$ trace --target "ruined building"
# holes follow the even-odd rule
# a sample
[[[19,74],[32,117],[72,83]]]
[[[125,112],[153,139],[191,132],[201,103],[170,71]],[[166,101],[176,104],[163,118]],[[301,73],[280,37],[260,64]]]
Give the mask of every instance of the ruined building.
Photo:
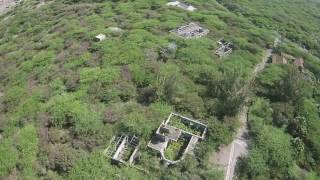
[[[115,137],[115,136],[111,139],[110,143],[107,148],[103,152],[105,156],[110,158],[115,162],[124,164],[129,166],[134,165],[135,160],[139,158],[139,140],[136,136],[132,136],[120,135],[122,136]]]
[[[166,121],[162,122],[158,128],[155,135],[148,144],[148,147],[160,152],[161,158],[164,161],[168,164],[175,164],[183,160],[186,154],[193,154],[193,151],[197,144],[199,140],[203,140],[205,138],[205,134],[207,130],[207,126],[198,121],[193,120],[175,113],[171,113]]]
[[[221,58],[227,56],[232,53],[232,43],[228,42],[223,39],[222,39],[218,41],[217,40],[217,44],[220,46],[215,50],[215,54]]]
[[[209,33],[209,30],[204,28],[203,28],[197,24],[193,22],[192,22],[187,25],[183,26],[182,26],[176,29],[170,31],[170,32],[175,34],[183,38],[188,39],[195,38],[199,38],[205,36]]]
[[[278,54],[273,54],[272,57],[272,63],[275,64],[292,64],[296,66],[300,71],[303,71],[304,67],[304,62],[303,58],[297,58],[285,53],[282,53]]]

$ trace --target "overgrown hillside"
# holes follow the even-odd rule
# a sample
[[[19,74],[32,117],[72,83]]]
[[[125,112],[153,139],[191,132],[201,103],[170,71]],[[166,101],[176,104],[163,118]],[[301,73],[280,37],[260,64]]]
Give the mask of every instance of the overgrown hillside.
[[[255,65],[260,62],[265,49],[271,47],[277,34],[269,28],[259,26],[249,17],[240,15],[212,0],[188,0],[199,9],[193,13],[166,6],[167,0],[131,0],[93,1],[59,0],[42,3],[34,0],[26,0],[12,11],[0,16],[0,177],[4,179],[155,179],[223,179],[223,173],[212,166],[208,161],[210,155],[222,144],[229,144],[239,123],[235,117],[248,94],[238,94],[239,90],[249,79]],[[315,177],[319,170],[319,124],[319,85],[307,83],[294,88],[307,88],[296,104],[290,104],[289,108],[296,108],[294,115],[290,111],[284,112],[294,120],[302,116],[310,121],[308,135],[301,141],[306,147],[303,156],[291,156],[286,152],[276,152],[264,155],[268,160],[288,158],[291,166],[279,164],[286,176],[273,175],[272,164],[261,163],[265,171],[249,174],[239,172],[240,177],[285,177],[300,178],[294,173],[302,171],[310,172]],[[194,156],[189,156],[179,165],[167,167],[162,164],[157,153],[146,146],[158,126],[173,111],[209,124],[206,139],[196,148]],[[102,154],[112,136],[120,134],[134,134],[141,139],[141,157],[137,165],[142,171],[135,168],[115,165]],[[273,131],[286,137],[264,141],[272,145],[281,141],[290,152],[294,146],[290,144],[292,138],[301,136],[284,131],[290,124],[283,123],[277,126],[271,122],[267,125],[264,119],[270,118],[270,113],[261,117],[257,129],[262,125],[269,137]],[[318,58],[296,48],[294,44],[286,43],[281,46],[281,50],[305,57],[306,70],[315,81],[319,80],[320,66]],[[184,40],[168,31],[189,23],[195,22],[211,31],[208,35],[199,39]],[[269,67],[261,76],[261,89],[273,88],[276,84],[282,90],[287,88],[275,83],[281,78],[291,78],[287,67]],[[213,52],[218,46],[216,41],[222,38],[233,43],[233,51],[230,56],[220,59]],[[293,102],[294,93],[284,100],[268,100],[270,94],[264,94],[257,90],[257,96],[265,97],[262,102],[281,106]],[[313,26],[305,30],[301,28],[301,33],[317,35],[317,20],[308,22]],[[173,43],[177,45],[177,50],[161,54],[162,49],[166,48]],[[307,46],[314,55],[318,54],[319,45],[315,41],[314,46]],[[107,36],[104,41],[94,41],[94,37],[101,32]],[[297,25],[304,26],[305,21],[297,19]],[[250,163],[245,163],[243,169],[251,168]],[[282,31],[290,33],[285,27]],[[305,43],[298,38],[296,42]],[[301,90],[290,89],[294,92]],[[116,32],[114,27],[120,28]],[[260,1],[254,1],[258,5]]]
[[[314,54],[320,55],[320,30],[320,17],[319,13],[320,5],[320,1],[316,0],[308,0],[304,1],[300,0],[267,0],[269,1],[261,0],[218,0],[223,4],[230,10],[236,14],[240,14],[247,18],[257,26],[263,28],[275,30],[287,38],[297,43],[302,47],[305,48]]]
[[[320,96],[319,91],[320,87],[319,80],[320,65],[319,52],[319,39],[320,19],[319,15],[320,1],[302,1],[298,0],[292,1],[263,1],[257,0],[237,1],[221,0],[220,2],[223,4],[231,11],[247,18],[257,26],[266,29],[275,30],[281,34],[283,42],[275,51],[277,53],[287,53],[297,57],[303,57],[306,69],[301,72],[291,65],[284,65],[274,64],[267,66],[265,70],[259,75],[254,89],[255,97],[250,108],[248,121],[250,133],[252,140],[248,157],[243,159],[238,168],[238,176],[242,179],[319,179],[320,135]]]

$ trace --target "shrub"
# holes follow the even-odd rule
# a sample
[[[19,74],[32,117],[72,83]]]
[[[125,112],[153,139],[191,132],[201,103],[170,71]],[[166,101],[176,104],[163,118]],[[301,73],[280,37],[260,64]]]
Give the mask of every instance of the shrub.
[[[80,83],[85,84],[91,83],[95,81],[97,81],[106,84],[110,84],[120,76],[120,72],[119,68],[115,67],[109,67],[107,68],[102,69],[100,68],[85,68],[81,69],[80,74]]]
[[[145,114],[138,111],[134,111],[134,112],[129,113],[123,117],[123,118],[120,124],[120,132],[132,134],[146,138],[149,137],[150,134],[158,124],[153,123],[152,120],[153,119],[148,119],[145,115]]]
[[[106,159],[101,153],[95,152],[91,154],[92,155],[85,156],[76,161],[68,176],[68,179],[75,180],[98,179],[114,179],[115,167],[111,166],[110,165]]]
[[[78,100],[74,97],[70,95],[62,95],[54,97],[47,103],[45,108],[48,113],[52,116],[52,124],[57,127],[69,127],[71,126],[75,133],[81,135],[87,135],[94,134],[99,128],[103,124],[100,118],[100,114],[91,110],[90,109],[87,104],[82,102]]]
[[[59,172],[60,173],[65,173],[69,171],[70,171],[71,168],[77,157],[77,153],[76,150],[75,150],[66,144],[54,144],[50,149],[48,153],[49,167],[51,169]]]
[[[19,86],[15,86],[11,88],[7,91],[7,92],[4,97],[4,102],[7,111],[12,111],[19,103],[25,95],[26,94],[26,90],[23,88]]]
[[[139,92],[138,101],[143,104],[147,104],[147,105],[153,102],[157,99],[157,96],[156,89],[152,87],[147,87],[139,89]]]
[[[71,74],[73,75],[69,75],[65,81],[66,90],[70,92],[76,91],[79,87],[80,77],[77,75]]]

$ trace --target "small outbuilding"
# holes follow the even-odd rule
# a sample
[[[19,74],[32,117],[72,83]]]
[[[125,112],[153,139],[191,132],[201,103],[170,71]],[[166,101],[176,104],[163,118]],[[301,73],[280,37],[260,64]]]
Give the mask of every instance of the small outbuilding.
[[[102,41],[106,39],[106,35],[99,33],[101,34],[99,34],[96,36],[95,37],[96,40],[98,41]]]
[[[273,54],[272,57],[272,63],[275,64],[292,64],[298,68],[300,72],[301,71],[302,72],[304,68],[304,59],[300,57],[298,58],[295,57],[291,55],[285,53],[281,53],[279,54]]]

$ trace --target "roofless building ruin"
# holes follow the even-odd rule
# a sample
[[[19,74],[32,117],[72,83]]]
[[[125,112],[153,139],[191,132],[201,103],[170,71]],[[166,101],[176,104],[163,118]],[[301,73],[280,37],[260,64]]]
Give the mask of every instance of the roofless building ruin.
[[[170,31],[170,32],[175,34],[181,37],[187,39],[191,39],[191,38],[195,39],[198,38],[205,36],[209,33],[209,30],[204,28],[193,22],[192,22],[187,25],[182,26],[176,29]]]
[[[232,43],[228,42],[223,39],[219,39],[221,40],[217,41],[217,44],[220,46],[216,49],[215,54],[221,58],[227,56],[232,53]]]
[[[111,139],[110,143],[103,153],[105,156],[110,158],[115,162],[124,164],[129,166],[134,165],[135,160],[140,157],[139,152],[139,140],[136,136],[132,135],[134,136],[120,135],[122,136],[115,136]]]
[[[205,134],[207,130],[207,126],[199,121],[193,120],[175,113],[171,113],[166,121],[162,122],[158,128],[155,135],[148,144],[148,147],[160,152],[161,158],[163,160],[168,164],[174,164],[178,163],[183,160],[186,154],[193,154],[193,151],[197,144],[199,140],[203,140],[205,138]]]

